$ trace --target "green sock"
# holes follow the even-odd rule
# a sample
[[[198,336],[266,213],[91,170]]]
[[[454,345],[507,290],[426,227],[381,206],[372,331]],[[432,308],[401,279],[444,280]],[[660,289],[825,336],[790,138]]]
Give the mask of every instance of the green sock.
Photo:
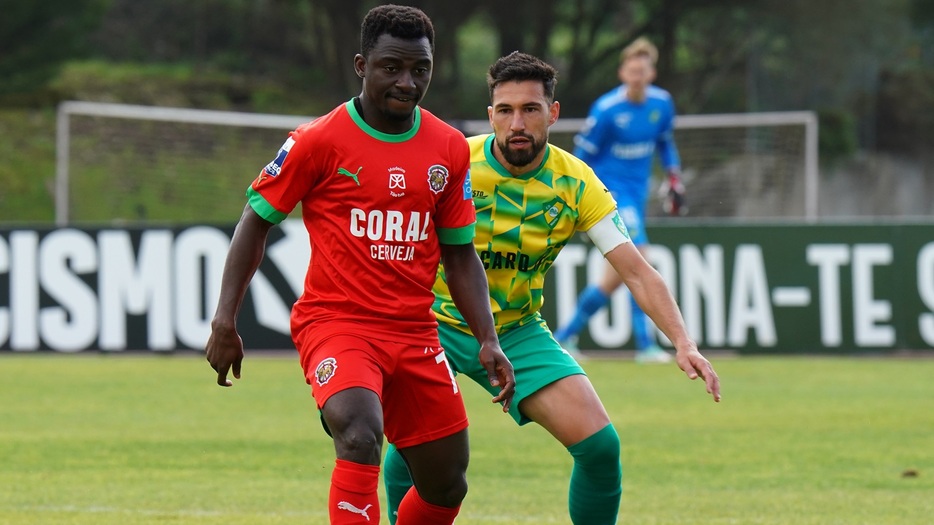
[[[384,460],[383,469],[383,478],[387,496],[387,505],[388,509],[387,514],[391,525],[395,525],[397,517],[398,508],[403,498],[413,484],[407,465],[401,455],[392,444],[388,444]]]
[[[569,491],[569,511],[572,523],[576,525],[613,525],[617,522],[622,490],[622,469],[620,461],[620,442],[619,437],[613,425],[609,424],[601,430],[580,442],[567,448],[574,460]]]

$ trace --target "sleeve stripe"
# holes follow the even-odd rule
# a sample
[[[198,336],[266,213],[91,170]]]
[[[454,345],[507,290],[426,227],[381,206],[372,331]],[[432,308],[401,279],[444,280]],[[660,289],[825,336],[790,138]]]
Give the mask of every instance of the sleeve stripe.
[[[472,244],[475,234],[475,223],[472,224],[458,228],[438,228],[437,231],[439,242],[443,244],[454,245]]]
[[[246,194],[248,199],[248,203],[259,216],[268,221],[274,224],[279,224],[289,215],[278,210],[273,206],[258,192],[251,186],[247,190]]]

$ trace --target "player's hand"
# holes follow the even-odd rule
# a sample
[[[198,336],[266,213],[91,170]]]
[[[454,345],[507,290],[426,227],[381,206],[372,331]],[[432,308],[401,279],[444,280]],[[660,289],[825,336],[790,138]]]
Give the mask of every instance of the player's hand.
[[[513,367],[497,342],[497,344],[482,344],[479,354],[479,359],[482,365],[487,371],[489,383],[493,386],[500,386],[500,393],[492,399],[492,403],[501,403],[504,412],[508,412],[515,392],[515,376]]]
[[[676,354],[676,361],[679,367],[685,372],[689,379],[694,380],[700,377],[704,380],[707,392],[712,395],[715,402],[719,402],[721,399],[719,378],[711,364],[697,349],[692,343],[689,348],[683,349],[679,349]]]
[[[244,356],[242,340],[235,328],[231,328],[213,325],[211,334],[206,345],[206,358],[210,365],[217,373],[217,384],[229,388],[233,383],[227,379],[228,372],[232,370],[233,378],[240,379],[241,364]]]
[[[672,216],[681,216],[686,215],[688,210],[685,196],[686,190],[678,171],[673,169],[669,171],[666,180],[662,182],[659,188],[659,195],[662,200],[663,208],[666,213]]]

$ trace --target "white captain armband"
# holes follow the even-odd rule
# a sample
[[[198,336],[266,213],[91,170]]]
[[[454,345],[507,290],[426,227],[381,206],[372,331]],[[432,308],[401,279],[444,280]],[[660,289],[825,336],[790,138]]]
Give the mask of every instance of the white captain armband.
[[[613,211],[602,219],[586,232],[588,236],[597,248],[605,255],[616,247],[631,241],[628,231],[617,211]]]

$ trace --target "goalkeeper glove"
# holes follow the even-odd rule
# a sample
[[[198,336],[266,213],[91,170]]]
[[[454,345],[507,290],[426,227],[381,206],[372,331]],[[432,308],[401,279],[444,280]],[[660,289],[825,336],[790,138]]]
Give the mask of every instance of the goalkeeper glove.
[[[686,203],[685,192],[685,188],[681,180],[680,173],[675,169],[670,169],[666,179],[659,187],[659,195],[662,200],[663,210],[668,214],[672,216],[682,216],[687,214],[688,209]]]

